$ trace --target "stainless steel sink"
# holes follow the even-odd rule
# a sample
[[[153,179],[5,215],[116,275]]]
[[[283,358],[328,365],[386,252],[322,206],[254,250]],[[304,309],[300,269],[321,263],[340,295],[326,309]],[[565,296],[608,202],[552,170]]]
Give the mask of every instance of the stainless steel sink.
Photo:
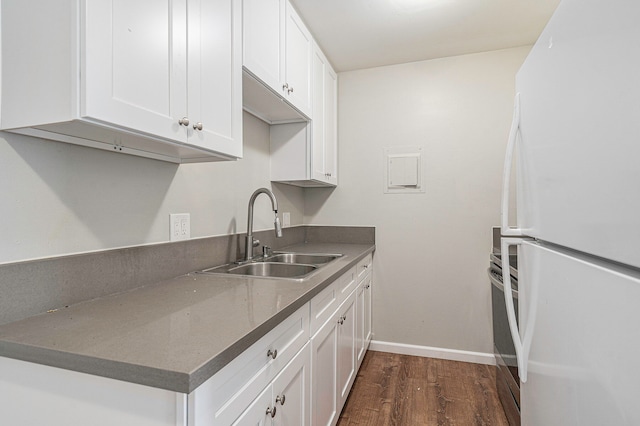
[[[330,262],[342,256],[342,254],[316,254],[285,252],[280,252],[264,258],[255,258],[249,263],[224,265],[206,269],[197,272],[207,274],[218,274],[247,276],[269,278],[276,278],[300,280],[325,266]]]
[[[336,254],[315,254],[293,253],[278,253],[266,258],[265,261],[270,262],[277,262],[291,264],[301,264],[322,265],[331,262],[342,255]]]
[[[232,274],[258,276],[263,277],[296,278],[301,277],[314,271],[319,268],[313,265],[277,263],[267,262],[256,262],[235,267],[228,270],[227,273]]]

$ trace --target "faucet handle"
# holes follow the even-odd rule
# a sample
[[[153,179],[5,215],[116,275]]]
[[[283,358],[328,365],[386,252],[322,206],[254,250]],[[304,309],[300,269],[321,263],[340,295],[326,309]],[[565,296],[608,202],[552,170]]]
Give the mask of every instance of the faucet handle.
[[[273,252],[270,246],[264,245],[262,248],[262,253],[264,258],[271,256],[273,253]]]
[[[253,239],[253,242],[252,243],[253,247],[258,247],[260,245],[260,241],[257,239]]]

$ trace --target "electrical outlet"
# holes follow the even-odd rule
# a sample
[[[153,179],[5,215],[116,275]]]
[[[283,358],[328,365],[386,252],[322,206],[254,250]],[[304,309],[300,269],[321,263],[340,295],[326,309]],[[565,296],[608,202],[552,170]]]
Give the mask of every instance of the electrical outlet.
[[[181,214],[170,214],[170,241],[186,240],[190,238],[190,213],[183,213]]]
[[[289,227],[291,226],[290,213],[288,212],[283,212],[282,215],[282,226],[285,227]]]

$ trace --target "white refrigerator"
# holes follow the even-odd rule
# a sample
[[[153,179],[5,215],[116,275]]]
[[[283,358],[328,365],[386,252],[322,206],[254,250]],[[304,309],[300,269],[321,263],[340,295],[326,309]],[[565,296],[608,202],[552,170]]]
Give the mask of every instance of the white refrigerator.
[[[502,207],[502,253],[514,244],[518,250],[519,328],[515,320],[512,298],[505,292],[512,336],[516,346],[521,382],[521,420],[523,426],[640,425],[640,0],[563,0],[517,74],[514,117],[505,160]],[[517,218],[508,218],[511,165],[515,168]]]

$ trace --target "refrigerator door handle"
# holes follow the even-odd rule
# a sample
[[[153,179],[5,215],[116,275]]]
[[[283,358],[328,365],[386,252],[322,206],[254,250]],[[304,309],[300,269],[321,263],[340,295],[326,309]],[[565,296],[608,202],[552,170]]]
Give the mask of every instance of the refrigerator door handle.
[[[509,200],[510,180],[515,149],[520,123],[520,93],[516,93],[514,101],[514,112],[505,155],[505,160],[503,169],[502,192],[501,219],[501,234],[508,236],[521,236],[525,235],[522,229],[509,227]]]
[[[535,306],[531,306],[527,311],[528,318],[521,318],[521,324],[526,324],[525,330],[521,338],[518,327],[513,300],[513,294],[511,285],[504,285],[504,294],[508,321],[511,334],[515,349],[519,376],[522,383],[527,382],[527,369],[528,357],[535,320]],[[501,243],[501,252],[503,257],[508,258],[509,247],[521,245],[526,240],[518,238],[502,238]],[[532,289],[527,289],[526,286],[531,284],[524,281],[524,274],[518,274],[518,283],[519,293],[531,293],[530,299],[527,304],[532,303],[535,305],[536,294]],[[503,267],[502,270],[503,283],[510,283],[510,273],[508,268]]]

